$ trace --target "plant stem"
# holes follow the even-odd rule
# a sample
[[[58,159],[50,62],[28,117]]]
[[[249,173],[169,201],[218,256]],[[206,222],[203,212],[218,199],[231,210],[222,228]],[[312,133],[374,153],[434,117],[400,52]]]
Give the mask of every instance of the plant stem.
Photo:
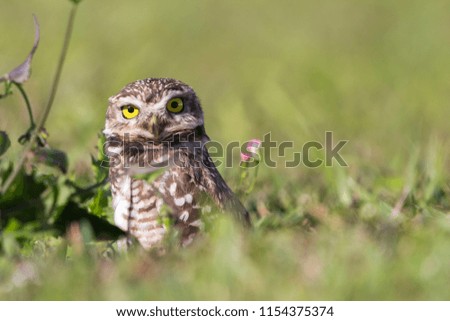
[[[86,193],[88,193],[93,190],[104,185],[109,181],[109,177],[106,177],[101,181],[85,188],[81,188],[72,184],[70,185],[78,189],[71,194],[70,194],[69,198],[71,198],[77,195],[82,195]]]
[[[5,83],[5,89],[4,94],[0,94],[0,99],[6,98],[7,96],[11,94],[10,88],[11,86],[11,82],[7,81],[3,82]]]
[[[9,176],[0,190],[0,195],[3,195],[8,189],[16,177],[19,173],[26,159],[27,154],[30,152],[37,137],[40,132],[44,126],[54,101],[63,67],[69,45],[78,4],[77,2],[72,2],[74,3],[71,9],[65,35],[63,46],[60,55],[59,60],[53,81],[48,102],[44,111],[43,115],[35,129],[29,141],[22,152],[22,154],[16,166],[13,171]]]
[[[25,101],[26,107],[27,105],[27,110],[29,115],[30,121],[30,129],[34,129],[35,125],[34,119],[32,111],[30,102],[26,93],[21,84],[14,82],[12,82],[19,90],[21,94]]]
[[[404,204],[411,191],[411,187],[407,186],[405,186],[402,191],[402,193],[391,212],[391,216],[395,217],[399,215],[401,212],[404,206]]]
[[[70,13],[70,14],[64,39],[63,47],[61,51],[59,60],[55,74],[48,102],[44,111],[43,117],[41,119],[38,128],[38,130],[42,129],[47,119],[53,103],[55,98],[61,75],[63,67],[70,41],[72,33],[74,21],[78,5],[75,1]]]

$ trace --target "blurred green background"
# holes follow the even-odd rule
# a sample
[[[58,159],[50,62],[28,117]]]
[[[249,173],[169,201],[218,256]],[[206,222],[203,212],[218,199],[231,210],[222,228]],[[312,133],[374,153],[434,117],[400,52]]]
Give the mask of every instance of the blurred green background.
[[[90,153],[94,153],[98,134],[103,127],[108,98],[129,82],[146,77],[170,77],[179,79],[194,87],[202,102],[209,136],[222,143],[260,138],[269,131],[276,141],[293,140],[298,152],[309,139],[324,142],[324,131],[333,131],[335,139],[349,140],[342,154],[350,167],[309,169],[302,166],[293,169],[261,167],[258,185],[245,202],[261,229],[247,237],[225,221],[197,247],[168,256],[159,263],[136,254],[128,261],[106,262],[83,258],[80,264],[67,267],[74,279],[58,269],[59,260],[47,275],[45,263],[36,263],[42,283],[4,292],[6,298],[132,299],[450,299],[447,283],[450,278],[449,175],[450,113],[450,1],[388,0],[308,1],[148,1],[100,1],[84,0],[80,5],[73,36],[55,103],[47,123],[50,145],[68,152],[71,173],[89,176]],[[0,74],[4,74],[23,61],[32,45],[33,31],[32,13],[37,14],[41,27],[41,42],[33,62],[33,75],[25,86],[38,116],[46,102],[61,45],[70,5],[69,1],[30,0],[26,1],[2,1],[0,5]],[[0,101],[0,129],[7,131],[14,142],[28,126],[27,114],[20,97],[16,95]],[[399,218],[393,218],[391,212],[406,185],[412,187]],[[7,285],[16,268],[5,263],[3,283]],[[8,157],[13,161],[22,148],[14,143]],[[236,184],[236,169],[226,169],[225,176]],[[87,289],[93,281],[102,285],[92,292]],[[131,269],[146,280],[140,284]],[[18,261],[17,266],[34,263]]]

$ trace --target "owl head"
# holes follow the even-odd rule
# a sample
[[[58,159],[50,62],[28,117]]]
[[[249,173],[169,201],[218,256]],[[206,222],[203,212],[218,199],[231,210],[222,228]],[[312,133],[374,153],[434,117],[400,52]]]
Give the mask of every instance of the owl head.
[[[170,142],[180,136],[193,134],[203,140],[207,137],[204,128],[204,121],[203,112],[199,100],[191,87],[180,81],[168,78],[148,78],[133,82],[125,86],[120,92],[109,99],[109,104],[106,116],[106,121],[104,133],[106,137],[122,137],[126,135],[133,141],[160,143]]]

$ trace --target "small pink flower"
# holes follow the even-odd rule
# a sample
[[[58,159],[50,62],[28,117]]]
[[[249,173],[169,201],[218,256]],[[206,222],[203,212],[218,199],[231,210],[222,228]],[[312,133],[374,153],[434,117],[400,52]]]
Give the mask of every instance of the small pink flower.
[[[241,152],[241,161],[246,162],[251,158],[250,156],[245,154]]]
[[[261,144],[261,140],[257,139],[253,139],[248,142],[247,142],[245,150],[249,153],[247,153],[241,152],[240,157],[241,155],[241,161],[246,162],[247,162],[251,159],[254,154],[257,154],[259,147],[260,149]]]

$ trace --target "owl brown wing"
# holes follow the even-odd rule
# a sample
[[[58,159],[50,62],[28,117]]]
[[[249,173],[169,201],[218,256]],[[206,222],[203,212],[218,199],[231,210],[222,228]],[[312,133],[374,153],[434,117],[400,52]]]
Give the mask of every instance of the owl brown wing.
[[[196,168],[195,176],[197,176],[198,183],[202,190],[206,192],[220,209],[234,215],[237,220],[246,227],[251,227],[251,219],[249,213],[224,180],[211,159],[206,148],[203,148],[201,165]]]

